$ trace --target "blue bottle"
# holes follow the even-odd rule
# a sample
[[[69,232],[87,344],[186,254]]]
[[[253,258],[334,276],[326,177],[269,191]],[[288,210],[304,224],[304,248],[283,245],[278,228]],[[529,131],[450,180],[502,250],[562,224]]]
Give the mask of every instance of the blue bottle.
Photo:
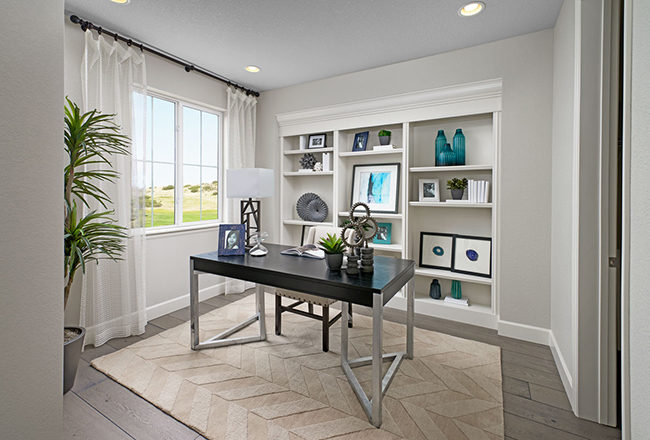
[[[447,144],[447,140],[443,130],[438,130],[438,133],[435,142],[435,164],[436,166],[440,166],[439,161],[439,156],[442,152],[443,151],[446,144]]]
[[[455,154],[456,161],[456,165],[465,165],[465,137],[462,131],[462,129],[458,128],[453,138],[453,150]]]
[[[444,149],[438,157],[438,164],[436,165],[443,166],[452,166],[456,164],[456,156],[454,152],[451,148],[449,143],[446,143]]]

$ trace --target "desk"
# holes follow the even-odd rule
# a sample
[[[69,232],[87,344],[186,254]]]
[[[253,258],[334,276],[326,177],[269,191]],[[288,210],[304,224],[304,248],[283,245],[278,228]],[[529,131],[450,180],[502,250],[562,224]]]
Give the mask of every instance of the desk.
[[[380,427],[382,422],[382,400],[402,360],[413,358],[414,291],[413,285],[414,261],[379,256],[375,257],[375,274],[346,275],[345,271],[329,271],[323,260],[281,255],[280,252],[290,247],[271,244],[265,244],[269,251],[266,257],[234,256],[218,256],[216,251],[190,257],[190,280],[191,348],[195,350],[266,340],[264,293],[263,285],[304,292],[349,303],[372,307],[373,313],[373,331],[372,356],[352,360],[348,359],[348,304],[342,304],[341,331],[341,366],[370,421],[375,427]],[[203,342],[199,342],[199,319],[198,276],[201,272],[229,277],[256,283],[256,314],[245,321]],[[406,285],[407,287],[407,323],[406,352],[383,354],[383,306]],[[372,364],[372,400],[368,399],[351,368]],[[238,337],[228,338],[233,334],[257,321],[260,325],[259,336]],[[386,375],[382,377],[382,363],[392,361]]]

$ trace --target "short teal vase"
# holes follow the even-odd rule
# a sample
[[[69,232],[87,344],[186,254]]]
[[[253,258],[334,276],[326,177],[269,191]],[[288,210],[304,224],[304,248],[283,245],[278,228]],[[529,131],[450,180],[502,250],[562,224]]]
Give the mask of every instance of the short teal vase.
[[[454,299],[462,299],[461,282],[456,280],[452,280],[451,297]]]
[[[443,151],[447,142],[447,140],[443,130],[438,130],[438,133],[435,142],[435,165],[439,167],[439,159],[440,155]]]
[[[447,143],[444,148],[442,152],[438,155],[438,161],[437,166],[451,166],[456,165],[456,156],[453,150],[451,149],[450,144]]]
[[[453,150],[455,154],[456,165],[465,165],[465,137],[460,127],[456,132],[453,138]]]

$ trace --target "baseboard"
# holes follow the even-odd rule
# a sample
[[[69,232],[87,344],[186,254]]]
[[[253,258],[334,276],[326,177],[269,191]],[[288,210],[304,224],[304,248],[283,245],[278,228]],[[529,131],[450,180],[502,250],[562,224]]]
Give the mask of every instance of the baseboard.
[[[497,330],[499,335],[529,342],[541,344],[549,347],[549,338],[550,330],[538,327],[506,321],[498,320]]]
[[[550,348],[556,365],[568,398],[575,413],[574,392],[572,375],[558,345],[555,337],[552,331],[550,331],[549,336]]]

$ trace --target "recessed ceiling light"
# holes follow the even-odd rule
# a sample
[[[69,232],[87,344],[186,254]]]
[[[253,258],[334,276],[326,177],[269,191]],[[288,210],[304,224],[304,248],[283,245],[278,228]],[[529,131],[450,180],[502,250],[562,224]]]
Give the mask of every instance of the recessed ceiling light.
[[[464,16],[466,17],[475,15],[481,12],[485,9],[485,4],[482,2],[473,2],[466,5],[459,10],[459,15]]]
[[[261,69],[259,67],[252,65],[248,66],[247,65],[246,69],[248,72],[255,73],[260,72]]]
[[[126,4],[130,3],[130,0],[111,0],[112,2],[120,4]]]

